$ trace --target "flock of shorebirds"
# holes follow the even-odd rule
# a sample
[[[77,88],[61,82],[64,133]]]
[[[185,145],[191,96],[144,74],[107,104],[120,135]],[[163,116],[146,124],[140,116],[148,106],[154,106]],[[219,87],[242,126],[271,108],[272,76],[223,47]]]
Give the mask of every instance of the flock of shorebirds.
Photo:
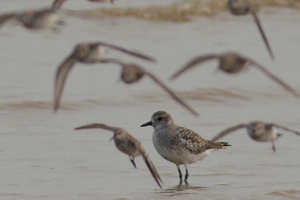
[[[207,140],[203,138],[195,132],[184,127],[177,126],[174,122],[170,114],[164,111],[157,111],[152,116],[150,121],[141,125],[141,127],[150,126],[154,127],[153,139],[153,143],[158,153],[165,159],[175,164],[177,167],[181,184],[183,179],[180,164],[185,166],[185,175],[184,180],[186,183],[189,176],[188,169],[188,165],[194,163],[203,159],[212,152],[230,145],[226,142],[215,142],[230,133],[240,129],[245,128],[248,134],[253,140],[261,142],[271,142],[274,153],[275,149],[274,141],[282,135],[276,130],[279,129],[294,133],[300,136],[300,132],[295,131],[283,126],[272,123],[267,123],[260,121],[256,121],[245,124],[241,124],[228,128],[220,133],[211,140]],[[195,116],[199,114],[193,109],[180,97],[153,74],[144,69],[140,66],[132,63],[125,63],[117,59],[105,58],[106,49],[115,50],[136,58],[155,63],[155,59],[145,54],[138,52],[129,50],[115,45],[102,42],[92,42],[77,44],[70,54],[58,67],[55,77],[54,100],[54,111],[58,110],[60,106],[60,102],[63,90],[67,77],[71,70],[77,62],[88,64],[93,64],[100,63],[104,64],[109,63],[116,64],[122,68],[120,79],[127,84],[138,82],[146,75],[162,88],[177,102]],[[223,54],[211,54],[198,56],[190,61],[170,78],[172,80],[178,77],[186,71],[206,61],[213,59],[219,59],[219,69],[230,74],[239,73],[251,65],[258,69],[297,98],[300,99],[300,94],[290,86],[277,77],[264,67],[253,60],[233,52],[227,52]],[[0,17],[0,27],[5,22],[13,20],[24,26],[25,28],[34,30],[45,29],[55,29],[64,24],[59,15],[65,11],[61,7],[65,0],[55,0],[50,8],[38,10],[33,10],[3,14]],[[149,158],[146,152],[139,141],[122,128],[95,123],[75,128],[75,130],[99,128],[113,132],[113,136],[110,140],[114,140],[116,147],[122,152],[128,155],[134,167],[136,168],[134,158],[138,156],[142,156],[153,177],[161,188],[163,183],[154,165]],[[263,30],[259,19],[248,0],[228,0],[228,8],[230,13],[237,16],[250,14],[253,16],[260,33],[271,58],[275,59],[269,43]],[[114,0],[88,0],[92,2],[109,2],[114,3]]]

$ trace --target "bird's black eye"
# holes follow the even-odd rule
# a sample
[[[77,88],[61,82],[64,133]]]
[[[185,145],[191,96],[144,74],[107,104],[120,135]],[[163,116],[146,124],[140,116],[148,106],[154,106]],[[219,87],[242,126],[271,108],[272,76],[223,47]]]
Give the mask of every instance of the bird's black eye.
[[[162,117],[158,117],[158,121],[161,121],[162,119]]]

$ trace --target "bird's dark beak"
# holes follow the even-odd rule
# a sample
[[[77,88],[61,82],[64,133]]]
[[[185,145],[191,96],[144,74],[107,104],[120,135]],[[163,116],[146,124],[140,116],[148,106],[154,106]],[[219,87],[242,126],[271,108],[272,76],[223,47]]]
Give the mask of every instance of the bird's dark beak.
[[[150,121],[148,122],[147,122],[141,125],[140,127],[152,126],[154,124]]]
[[[283,136],[283,134],[279,133],[277,133],[278,138],[279,137]]]
[[[114,136],[108,141],[111,141],[116,138],[116,134],[112,135]]]

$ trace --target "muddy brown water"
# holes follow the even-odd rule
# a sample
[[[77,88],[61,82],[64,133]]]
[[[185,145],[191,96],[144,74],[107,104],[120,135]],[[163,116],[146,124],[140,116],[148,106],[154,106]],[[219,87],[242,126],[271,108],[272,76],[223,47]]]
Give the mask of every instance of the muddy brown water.
[[[0,199],[44,199],[79,199],[229,199],[300,199],[300,158],[300,138],[288,132],[276,142],[277,152],[273,154],[270,143],[256,143],[249,139],[245,131],[239,131],[224,138],[232,147],[215,152],[202,161],[189,166],[189,184],[178,185],[178,176],[176,166],[160,157],[152,144],[152,128],[139,128],[141,124],[150,120],[151,115],[158,110],[164,110],[170,113],[177,124],[190,128],[208,139],[229,126],[258,119],[268,122],[275,122],[300,131],[299,101],[256,70],[251,69],[237,76],[231,76],[221,73],[215,73],[216,61],[209,62],[188,72],[172,83],[167,78],[192,57],[212,52],[237,51],[256,60],[295,88],[300,92],[299,73],[300,27],[300,14],[297,10],[267,8],[261,11],[260,17],[276,57],[276,62],[271,61],[251,17],[236,18],[225,12],[211,18],[195,18],[190,22],[179,24],[143,21],[130,18],[115,18],[107,17],[97,20],[89,20],[70,17],[64,18],[68,24],[57,33],[49,31],[31,32],[17,26],[9,25],[2,27],[0,35],[0,58],[1,62],[0,85],[1,92],[0,99],[1,130],[0,135]],[[108,42],[144,52],[157,58],[158,64],[148,63],[109,51],[110,56],[138,63],[155,74],[181,95],[201,114],[201,118],[195,118],[169,98],[161,89],[146,78],[137,84],[129,86],[118,81],[120,69],[115,65],[91,66],[77,64],[68,78],[62,101],[62,109],[55,113],[51,109],[55,70],[59,63],[69,54],[76,43],[97,40]],[[127,156],[119,152],[109,140],[112,133],[101,130],[91,130],[73,131],[74,127],[94,122],[123,127],[140,140],[157,168],[164,182],[163,190],[158,188],[141,158],[136,159],[138,170],[134,169]],[[0,13],[34,7],[41,7],[47,5],[48,1],[34,0],[1,0]],[[64,7],[79,9],[90,9],[96,7],[86,1],[70,1]],[[159,4],[159,1],[145,1],[138,1],[140,5]],[[137,2],[132,0],[120,1],[121,6],[127,6]]]

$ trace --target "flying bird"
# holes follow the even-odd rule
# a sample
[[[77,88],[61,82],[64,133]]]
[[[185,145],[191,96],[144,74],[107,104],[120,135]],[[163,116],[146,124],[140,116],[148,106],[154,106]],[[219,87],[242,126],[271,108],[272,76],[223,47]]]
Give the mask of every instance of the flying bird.
[[[73,51],[59,66],[56,72],[55,80],[54,103],[54,111],[58,110],[60,103],[60,101],[64,86],[66,79],[69,73],[73,67],[75,63],[79,62],[89,64],[100,63],[104,63],[105,48],[107,48],[121,52],[148,61],[155,62],[154,59],[146,55],[132,51],[113,45],[101,42],[96,42],[92,43],[83,43],[79,44],[75,47]]]
[[[253,60],[245,57],[234,52],[226,52],[228,53],[218,54],[210,54],[196,57],[190,61],[183,67],[173,75],[169,79],[173,80],[183,73],[201,63],[214,59],[218,59],[219,61],[219,65],[218,69],[226,73],[231,74],[236,74],[243,71],[250,65],[254,67],[262,72],[270,78],[289,92],[297,98],[300,99],[300,94],[290,86],[273,74],[264,67]]]
[[[240,129],[246,128],[249,137],[256,141],[261,142],[272,142],[272,148],[275,153],[276,150],[274,142],[274,141],[278,139],[282,134],[277,132],[276,128],[293,133],[299,136],[300,136],[300,132],[296,131],[280,125],[272,123],[267,123],[260,121],[256,121],[246,124],[239,124],[228,128],[224,130],[214,137],[211,141],[216,141],[227,135],[232,132],[236,131]]]
[[[131,135],[124,129],[119,127],[113,127],[103,124],[93,123],[95,124],[91,124],[75,128],[75,130],[87,129],[91,129],[98,128],[114,132],[113,137],[109,141],[114,140],[116,148],[124,153],[128,155],[130,160],[135,168],[136,168],[136,164],[135,163],[134,158],[138,156],[142,156],[146,164],[154,179],[160,188],[162,188],[163,183],[154,165],[139,141]]]
[[[16,21],[25,27],[25,28],[33,30],[46,29],[51,29],[56,30],[59,26],[64,24],[64,23],[60,18],[59,14],[55,13],[53,10],[49,9],[41,9],[37,10],[31,10],[19,12],[16,12],[8,13],[0,15],[0,27],[6,22],[12,20]]]
[[[129,84],[135,83],[139,81],[146,75],[150,78],[157,84],[161,87],[178,103],[189,111],[195,116],[199,116],[199,114],[186,103],[172,90],[168,87],[160,80],[154,75],[150,72],[147,71],[141,67],[135,64],[130,63],[126,63],[116,60],[111,59],[113,60],[102,61],[105,63],[114,63],[120,65],[122,68],[121,74],[120,78],[124,83]]]
[[[228,0],[228,8],[230,13],[236,16],[241,16],[245,15],[250,14],[252,15],[258,28],[266,47],[272,59],[274,60],[275,58],[269,43],[267,39],[266,35],[263,30],[262,26],[258,17],[256,13],[253,9],[249,1],[247,0]]]

